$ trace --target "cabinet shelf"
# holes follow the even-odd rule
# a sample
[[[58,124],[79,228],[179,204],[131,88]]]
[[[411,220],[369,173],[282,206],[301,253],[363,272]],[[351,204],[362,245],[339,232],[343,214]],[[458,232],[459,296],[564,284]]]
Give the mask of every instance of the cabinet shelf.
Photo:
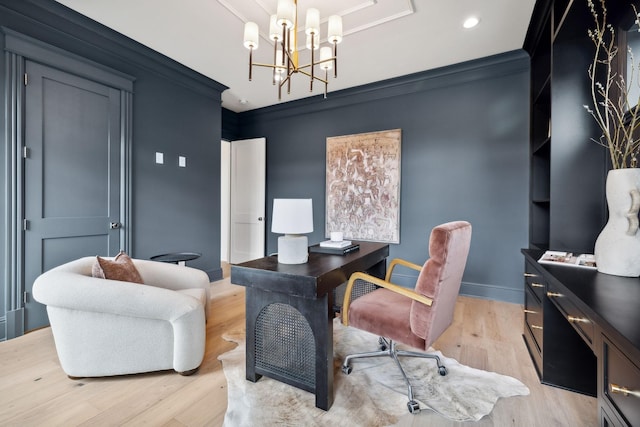
[[[553,40],[555,40],[574,2],[574,0],[557,0],[554,2],[553,13],[553,20],[554,24],[553,31]]]
[[[532,149],[532,154],[535,155],[543,155],[548,154],[548,151],[550,147],[551,138],[547,136],[546,138],[541,141],[537,142],[538,143],[534,142]]]
[[[530,193],[529,197],[530,207],[529,242],[537,248],[549,247],[551,200],[550,194],[551,144],[551,132],[552,64],[553,49],[552,45],[553,29],[552,10],[545,8],[540,10],[541,24],[538,28],[538,35],[531,38],[531,73],[530,77],[531,97],[530,126]],[[536,7],[541,7],[543,3],[537,3]]]
[[[530,248],[531,249],[535,249],[545,251],[549,249],[549,247],[548,242],[533,242],[529,244]]]
[[[546,76],[542,76],[538,84],[541,85],[537,88],[537,92],[533,94],[533,105],[540,104],[550,106],[550,94],[551,78],[550,69],[549,72]]]

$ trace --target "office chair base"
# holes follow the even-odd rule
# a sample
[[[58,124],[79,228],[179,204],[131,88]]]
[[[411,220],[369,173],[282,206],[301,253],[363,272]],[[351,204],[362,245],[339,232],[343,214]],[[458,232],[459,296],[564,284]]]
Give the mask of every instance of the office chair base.
[[[419,405],[415,400],[412,400],[407,403],[407,405],[408,409],[411,414],[416,414],[420,412],[421,410],[420,406]]]
[[[420,412],[420,407],[417,401],[414,400],[413,392],[411,384],[398,358],[399,356],[404,357],[414,357],[435,359],[438,367],[438,371],[441,376],[445,376],[448,372],[446,368],[441,362],[440,358],[437,355],[411,351],[397,350],[395,342],[382,337],[379,337],[379,351],[360,353],[346,356],[342,365],[342,372],[348,376],[352,371],[350,363],[351,359],[388,356],[394,360],[404,378],[408,390],[407,394],[409,400],[407,404],[407,408],[412,415]]]

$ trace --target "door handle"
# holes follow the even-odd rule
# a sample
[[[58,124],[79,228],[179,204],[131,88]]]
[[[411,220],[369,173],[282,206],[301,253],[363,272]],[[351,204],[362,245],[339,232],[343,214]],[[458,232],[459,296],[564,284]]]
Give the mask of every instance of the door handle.
[[[122,225],[121,223],[116,221],[117,222],[110,222],[110,224],[109,228],[113,230],[114,229],[119,229],[123,226]]]
[[[263,217],[258,217],[258,221],[263,221]]]

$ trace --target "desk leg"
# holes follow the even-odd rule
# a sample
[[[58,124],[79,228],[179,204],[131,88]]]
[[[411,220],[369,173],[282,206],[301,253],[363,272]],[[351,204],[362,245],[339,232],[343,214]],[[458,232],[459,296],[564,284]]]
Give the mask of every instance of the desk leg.
[[[386,274],[386,258],[370,268],[366,270],[367,273],[375,277],[379,278],[384,279]]]
[[[257,381],[263,376],[256,372],[256,351],[255,342],[258,316],[263,308],[268,305],[274,303],[286,304],[296,309],[304,318],[308,324],[313,334],[315,346],[315,383],[316,407],[325,410],[330,408],[334,400],[333,379],[333,319],[332,310],[333,298],[331,293],[317,299],[311,299],[292,297],[278,293],[264,292],[251,288],[247,288],[246,293],[246,379],[253,382]],[[283,377],[278,380],[312,392],[305,386],[294,380]]]
[[[258,381],[263,376],[256,373],[255,366],[255,345],[256,323],[259,308],[256,308],[256,302],[257,298],[253,288],[248,287],[245,294],[246,306],[246,379],[252,382]]]
[[[315,383],[316,407],[327,411],[332,405],[334,400],[333,369],[333,320],[331,306],[333,308],[332,293],[329,293],[323,297],[312,301],[309,314],[305,313],[307,319],[314,333],[316,347],[315,366],[316,364]]]

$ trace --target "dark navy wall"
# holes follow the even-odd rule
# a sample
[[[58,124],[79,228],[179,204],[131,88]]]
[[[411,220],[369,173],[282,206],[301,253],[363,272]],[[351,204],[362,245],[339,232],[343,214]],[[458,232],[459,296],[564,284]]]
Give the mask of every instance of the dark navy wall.
[[[308,236],[311,244],[325,239],[325,143],[327,137],[400,128],[402,133],[400,245],[391,245],[391,257],[401,257],[420,264],[427,258],[429,231],[437,224],[452,220],[469,220],[473,226],[472,245],[461,293],[522,303],[522,259],[520,249],[527,246],[528,216],[529,58],[522,50],[346,91],[330,93],[328,100],[297,101],[239,114],[238,132],[241,138],[267,137],[267,212],[271,213],[273,198],[312,198],[314,205],[314,232]],[[395,276],[395,282],[411,286],[415,278],[410,272]],[[267,253],[276,252],[277,236],[267,231]]]
[[[227,141],[231,141],[240,139],[240,130],[239,115],[236,113],[222,107],[222,139]]]
[[[151,255],[174,251],[200,251],[204,256],[188,265],[205,270],[212,279],[221,277],[220,260],[220,142],[222,134],[221,125],[221,94],[226,87],[187,68],[51,0],[18,1],[0,0],[0,26],[7,28],[134,77],[133,111],[132,176],[132,256],[148,259]],[[6,226],[3,228],[0,272],[6,259],[4,252],[7,246]],[[0,220],[3,225],[8,222],[4,195],[0,202]],[[155,165],[155,151],[164,152],[165,165]],[[1,169],[6,166],[7,153],[6,141],[0,154]],[[178,155],[187,156],[187,168],[178,168]],[[4,93],[0,92],[3,101],[0,107],[0,116],[5,117]],[[4,82],[4,64],[0,76]],[[4,45],[0,34],[0,48]]]
[[[188,263],[208,272],[212,278],[221,278],[220,263],[220,153],[221,125],[220,102],[193,92],[153,74],[136,80],[134,97],[133,166],[133,254],[144,259],[160,253],[183,251],[193,251],[203,253],[203,258]],[[164,165],[155,164],[155,151],[164,152]],[[187,168],[178,167],[178,156],[186,156]]]

